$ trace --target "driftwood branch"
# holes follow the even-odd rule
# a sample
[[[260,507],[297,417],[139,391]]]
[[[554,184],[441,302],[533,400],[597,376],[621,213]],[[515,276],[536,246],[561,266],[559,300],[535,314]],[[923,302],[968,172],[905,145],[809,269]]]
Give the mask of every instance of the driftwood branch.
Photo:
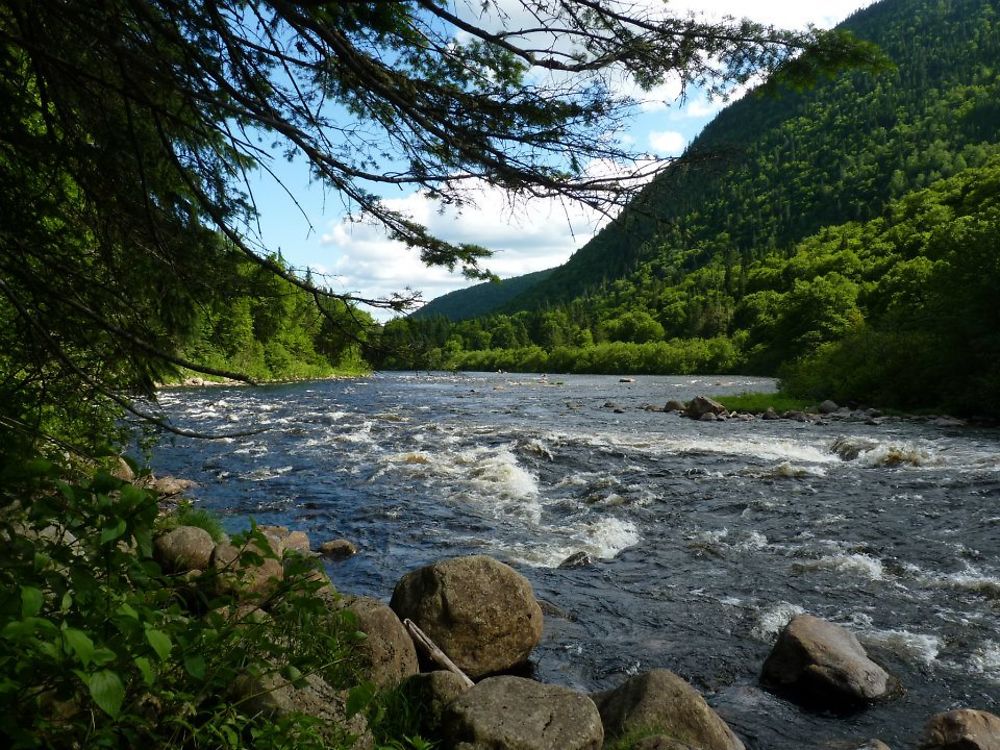
[[[437,664],[459,676],[465,682],[468,687],[472,687],[475,683],[458,667],[454,663],[413,621],[408,618],[402,621],[414,642],[420,645]]]

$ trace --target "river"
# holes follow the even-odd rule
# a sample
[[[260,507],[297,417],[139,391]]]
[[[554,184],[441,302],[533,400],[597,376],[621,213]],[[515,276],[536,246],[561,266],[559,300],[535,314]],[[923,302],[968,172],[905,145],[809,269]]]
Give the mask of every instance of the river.
[[[359,545],[357,556],[328,566],[337,588],[387,600],[402,573],[442,557],[483,552],[512,564],[530,580],[547,610],[544,639],[532,658],[537,678],[587,691],[613,687],[632,674],[658,667],[670,668],[698,687],[752,750],[842,747],[848,741],[879,737],[895,749],[912,747],[930,714],[964,705],[1000,713],[1000,435],[997,431],[913,421],[801,423],[786,420],[706,423],[642,409],[675,398],[774,389],[773,380],[743,377],[642,377],[624,384],[617,377],[409,373],[258,388],[208,388],[163,391],[160,405],[177,424],[205,431],[267,428],[255,436],[217,441],[163,438],[153,455],[155,471],[196,479],[198,503],[221,514],[230,530],[246,527],[248,517],[307,531],[315,542],[344,536]],[[908,689],[903,699],[844,718],[805,712],[757,688],[758,672],[781,627],[797,612],[808,612],[846,626]],[[594,564],[572,570],[557,567],[568,555],[583,551]],[[837,441],[856,446],[857,457],[846,461],[832,449]]]

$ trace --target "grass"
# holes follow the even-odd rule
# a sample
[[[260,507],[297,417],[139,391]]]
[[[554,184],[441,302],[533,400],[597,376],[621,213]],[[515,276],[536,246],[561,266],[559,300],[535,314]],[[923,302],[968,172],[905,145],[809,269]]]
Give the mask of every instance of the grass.
[[[731,411],[759,414],[767,411],[769,407],[779,414],[789,411],[806,411],[816,407],[815,402],[799,399],[779,392],[775,393],[765,393],[754,392],[734,395],[718,396],[712,397]]]
[[[159,518],[156,525],[159,532],[163,533],[181,526],[191,526],[201,528],[209,533],[215,543],[219,543],[223,540],[225,533],[218,517],[204,509],[194,507],[190,502],[182,502],[175,511]]]

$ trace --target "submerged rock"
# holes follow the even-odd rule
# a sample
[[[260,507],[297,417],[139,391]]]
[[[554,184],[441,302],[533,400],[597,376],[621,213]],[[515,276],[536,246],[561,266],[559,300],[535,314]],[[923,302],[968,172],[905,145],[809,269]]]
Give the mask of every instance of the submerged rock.
[[[320,545],[319,550],[320,554],[327,557],[335,559],[341,559],[349,557],[357,553],[357,547],[351,541],[344,539],[339,539],[324,542]]]
[[[446,710],[443,729],[447,747],[457,750],[600,750],[604,739],[601,718],[592,700],[565,687],[549,685],[518,677],[502,676],[485,679],[454,700]]]
[[[590,555],[583,551],[577,551],[566,558],[558,565],[558,569],[568,569],[586,567],[592,565],[593,561]]]
[[[541,639],[544,617],[528,580],[506,565],[486,556],[471,556],[444,560],[409,573],[401,579],[395,588],[390,605],[401,620],[412,619],[461,669],[474,678],[510,669],[525,661]]]
[[[985,711],[969,709],[961,709],[937,714],[930,719],[924,730],[919,746],[920,750],[1000,750],[1000,717]]]
[[[857,709],[874,702],[890,699],[902,691],[898,681],[870,659],[855,636],[843,628],[810,615],[797,615],[784,628],[763,667],[761,680],[764,686],[796,702],[838,711]]]
[[[208,568],[215,545],[211,535],[202,528],[190,526],[180,526],[157,537],[153,544],[153,557],[167,573],[182,573],[194,570],[204,570]]]
[[[598,707],[606,736],[611,740],[639,731],[652,730],[663,742],[649,746],[666,748],[683,747],[687,744],[700,750],[745,750],[742,742],[690,684],[669,670],[659,669],[632,678],[616,689],[592,696]],[[670,740],[674,745],[666,744]]]

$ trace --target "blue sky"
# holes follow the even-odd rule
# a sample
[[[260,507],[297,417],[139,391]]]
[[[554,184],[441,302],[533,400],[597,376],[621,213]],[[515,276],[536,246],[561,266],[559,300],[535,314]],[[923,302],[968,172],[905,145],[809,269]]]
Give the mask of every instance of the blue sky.
[[[416,253],[388,240],[376,226],[348,223],[338,195],[310,181],[304,164],[278,159],[270,165],[295,200],[272,178],[258,171],[250,183],[258,206],[261,240],[268,251],[280,251],[294,267],[308,267],[327,275],[327,282],[335,291],[360,293],[368,297],[385,296],[407,288],[420,291],[425,301],[471,283],[459,274],[421,266]],[[445,211],[415,192],[382,192],[387,203],[408,213],[448,240],[480,243],[495,252],[486,266],[503,278],[561,265],[600,228],[602,218],[578,206],[542,200],[513,206],[499,190],[481,191],[476,206],[465,208],[461,214]],[[676,88],[667,85],[646,95],[625,137],[636,150],[662,156],[679,155],[689,142],[724,105],[692,94],[680,102]],[[724,0],[673,0],[668,6],[680,12],[702,12],[710,17],[722,15],[748,16],[755,20],[788,28],[803,28],[810,23],[826,29],[873,0],[829,0],[825,2],[761,0],[748,4]]]

